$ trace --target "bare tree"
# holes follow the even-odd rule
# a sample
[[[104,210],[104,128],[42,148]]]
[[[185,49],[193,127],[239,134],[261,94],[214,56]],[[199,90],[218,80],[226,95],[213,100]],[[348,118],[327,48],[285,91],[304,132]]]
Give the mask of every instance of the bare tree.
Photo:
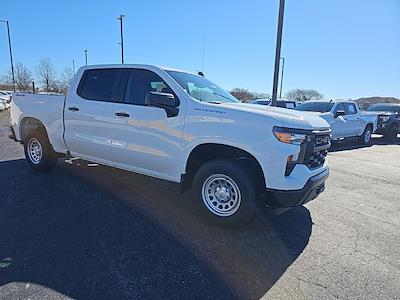
[[[235,88],[230,91],[230,92],[234,97],[244,102],[248,102],[254,99],[254,94],[249,91],[250,90],[239,88]]]
[[[268,93],[258,92],[253,92],[254,98],[255,99],[270,99],[271,97],[272,96]]]
[[[293,100],[301,101],[318,100],[323,98],[323,95],[317,91],[316,90],[308,89],[294,89],[286,94],[286,98]]]
[[[17,63],[14,68],[15,81],[17,90],[20,91],[25,91],[29,90],[32,80],[32,74],[28,68],[24,65],[21,63]],[[9,81],[13,82],[12,81],[11,69],[8,76],[9,77]]]
[[[49,92],[54,86],[56,82],[56,73],[55,68],[50,59],[48,58],[44,58],[43,60],[42,58],[36,68],[36,73],[38,77],[40,85],[41,83],[43,87],[44,87],[46,92]]]
[[[270,98],[270,95],[268,93],[264,93],[252,92],[246,89],[240,88],[235,88],[230,91],[230,92],[234,97],[244,102],[249,102],[256,99],[266,99]]]
[[[1,75],[0,78],[0,90],[9,90],[9,91],[13,90],[13,86],[11,77],[7,75]]]
[[[66,67],[61,74],[59,81],[59,92],[63,94],[66,94],[69,87],[75,75],[73,70],[72,67]]]

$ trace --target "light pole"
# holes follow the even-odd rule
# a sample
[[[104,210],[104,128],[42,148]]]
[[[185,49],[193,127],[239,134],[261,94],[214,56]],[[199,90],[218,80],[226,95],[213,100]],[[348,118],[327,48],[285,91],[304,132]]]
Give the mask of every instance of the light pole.
[[[12,78],[13,84],[13,88],[14,92],[16,91],[15,84],[15,78],[14,73],[13,60],[12,55],[11,40],[10,35],[9,22],[6,20],[0,20],[0,22],[6,23],[7,27],[8,38],[9,48],[10,58],[11,66]]]
[[[277,32],[276,50],[275,57],[274,78],[273,82],[272,101],[271,105],[276,107],[277,99],[277,93],[279,74],[279,69],[281,54],[281,50],[282,32],[283,26],[284,12],[285,0],[280,0],[279,7],[278,25]]]
[[[120,37],[121,53],[121,61],[123,65],[124,63],[124,52],[123,35],[123,18],[126,16],[124,15],[120,15],[120,17],[118,17],[118,20],[120,20]]]
[[[282,99],[282,90],[283,82],[284,74],[285,58],[281,57],[282,63],[281,73],[280,84],[280,89],[279,98]]]
[[[88,49],[84,50],[85,56],[85,65],[89,64],[88,63],[88,58],[87,54],[88,50],[86,50]]]
[[[74,76],[75,74],[75,60],[72,60],[72,65]]]
[[[202,63],[201,72],[204,73],[204,68],[205,52],[205,36],[203,36],[203,42],[202,57]]]

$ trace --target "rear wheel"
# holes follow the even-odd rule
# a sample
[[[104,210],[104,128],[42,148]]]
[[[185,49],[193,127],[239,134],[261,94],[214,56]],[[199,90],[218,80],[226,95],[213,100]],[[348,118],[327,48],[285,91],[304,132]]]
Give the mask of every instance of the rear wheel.
[[[396,139],[399,132],[399,127],[396,125],[391,125],[387,132],[384,136],[385,139],[389,141],[392,141]]]
[[[26,159],[29,165],[33,170],[40,171],[47,171],[53,168],[56,164],[57,160],[57,156],[49,142],[46,134],[39,130],[33,132],[28,134],[24,140],[24,150]]]
[[[222,225],[235,226],[247,223],[252,217],[255,211],[256,199],[256,190],[247,172],[232,161],[228,160],[215,160],[207,163],[200,167],[195,176],[193,182],[195,200],[202,214],[208,221]]]
[[[360,143],[366,145],[370,144],[372,137],[372,126],[368,124],[364,131],[361,137],[360,138]]]

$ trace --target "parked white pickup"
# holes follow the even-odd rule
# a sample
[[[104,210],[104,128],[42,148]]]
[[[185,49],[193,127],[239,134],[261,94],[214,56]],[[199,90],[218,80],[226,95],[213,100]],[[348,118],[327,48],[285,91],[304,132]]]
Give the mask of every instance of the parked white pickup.
[[[348,138],[358,137],[360,142],[364,144],[370,143],[372,134],[377,128],[377,113],[362,112],[357,105],[356,102],[350,101],[344,101],[340,100],[336,101],[327,101],[319,100],[317,101],[308,101],[296,107],[296,110],[312,112],[326,120],[330,125],[332,132],[332,140],[338,140]]]
[[[250,219],[256,208],[256,199],[263,199],[265,205],[272,207],[288,207],[301,205],[315,198],[324,188],[324,184],[329,172],[325,158],[330,142],[329,124],[320,117],[280,108],[242,103],[224,90],[202,76],[182,71],[146,65],[101,65],[82,67],[77,73],[66,96],[37,95],[14,93],[11,108],[11,138],[23,142],[28,163],[34,170],[47,170],[54,166],[57,157],[68,154],[91,161],[179,183],[186,189],[193,187],[195,200],[208,218],[222,223],[241,223]]]

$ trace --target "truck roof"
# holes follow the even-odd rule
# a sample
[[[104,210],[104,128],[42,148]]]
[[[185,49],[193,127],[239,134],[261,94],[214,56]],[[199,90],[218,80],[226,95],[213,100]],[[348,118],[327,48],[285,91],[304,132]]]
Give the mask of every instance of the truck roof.
[[[160,69],[166,71],[177,71],[190,74],[196,74],[193,72],[191,72],[183,70],[176,68],[161,66],[146,64],[99,64],[95,65],[86,65],[81,67],[80,69],[88,70],[92,69],[96,69],[117,68],[131,68],[148,69],[150,70],[156,68],[156,69]]]
[[[316,102],[331,103],[349,102],[355,102],[354,100],[350,100],[338,99],[335,99],[331,100],[310,100],[306,102]]]

